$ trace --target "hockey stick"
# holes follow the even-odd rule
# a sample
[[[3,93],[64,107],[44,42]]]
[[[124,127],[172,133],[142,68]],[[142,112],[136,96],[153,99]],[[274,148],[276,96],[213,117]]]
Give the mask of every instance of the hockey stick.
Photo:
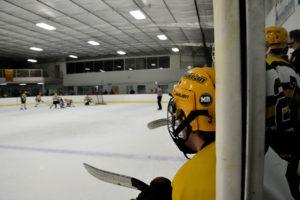
[[[163,118],[159,119],[152,121],[147,124],[147,127],[150,129],[154,129],[164,126],[168,125],[167,124],[167,120],[166,118]]]
[[[83,164],[85,168],[90,174],[96,178],[105,182],[111,183],[117,185],[130,188],[135,189],[142,191],[143,191],[149,187],[149,185],[140,180],[133,177],[123,175],[115,173],[102,170],[89,165],[85,163]]]

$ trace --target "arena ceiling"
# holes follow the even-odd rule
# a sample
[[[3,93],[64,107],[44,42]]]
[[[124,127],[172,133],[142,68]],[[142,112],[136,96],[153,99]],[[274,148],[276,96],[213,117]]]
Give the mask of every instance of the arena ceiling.
[[[207,43],[210,44],[213,42],[213,13],[212,0],[94,0],[0,0],[0,57],[23,59],[31,58],[44,59],[52,59],[67,58],[70,54],[75,55],[81,58],[98,57],[117,56],[116,51],[121,50],[125,51],[127,55],[137,56],[146,55],[168,54],[173,53],[171,49],[173,46],[179,48],[181,52],[187,53],[196,52],[201,54],[201,48],[203,48],[203,43],[200,30],[199,20],[204,31]],[[137,20],[128,12],[139,9],[145,15],[145,19]],[[55,27],[57,29],[51,31],[40,28],[35,25],[38,23],[45,23]],[[44,50],[39,52],[30,50],[29,47],[38,47]],[[99,43],[101,45],[93,46],[86,42],[91,40]],[[157,36],[163,34],[166,36],[168,40],[159,40]],[[198,9],[199,18],[198,20],[196,5]]]

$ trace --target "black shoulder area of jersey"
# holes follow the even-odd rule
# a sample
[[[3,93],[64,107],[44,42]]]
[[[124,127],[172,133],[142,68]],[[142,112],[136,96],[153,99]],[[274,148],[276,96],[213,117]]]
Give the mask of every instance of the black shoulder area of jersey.
[[[294,70],[295,70],[293,66],[287,61],[282,58],[272,56],[268,56],[266,59],[266,68],[267,70],[274,69],[278,66],[287,66],[293,69]]]

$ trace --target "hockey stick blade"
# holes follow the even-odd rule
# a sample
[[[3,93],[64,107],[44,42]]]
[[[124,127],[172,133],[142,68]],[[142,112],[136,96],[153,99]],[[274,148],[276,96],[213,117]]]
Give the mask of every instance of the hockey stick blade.
[[[147,127],[150,129],[154,129],[164,126],[168,125],[167,124],[167,119],[165,118],[161,118],[163,119],[159,119],[149,122],[147,125]]]
[[[85,163],[84,162],[84,166],[87,171],[93,176],[98,179],[103,181],[106,182],[121,186],[139,190],[142,191],[143,191],[149,187],[149,185],[140,180],[136,179],[136,178],[119,174],[107,171],[102,170],[89,165]]]

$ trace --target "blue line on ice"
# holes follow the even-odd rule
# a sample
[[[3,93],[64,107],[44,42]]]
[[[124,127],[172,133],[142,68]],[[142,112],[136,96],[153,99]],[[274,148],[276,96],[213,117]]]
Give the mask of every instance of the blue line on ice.
[[[96,156],[103,157],[116,158],[120,158],[136,160],[148,160],[169,161],[175,161],[182,162],[184,158],[172,156],[152,155],[148,155],[130,154],[113,153],[105,152],[100,152],[94,151],[96,152],[88,151],[71,150],[63,149],[54,149],[46,148],[28,147],[24,146],[4,145],[0,145],[0,148],[3,149],[18,150],[36,152],[50,153],[67,154],[77,155]]]

